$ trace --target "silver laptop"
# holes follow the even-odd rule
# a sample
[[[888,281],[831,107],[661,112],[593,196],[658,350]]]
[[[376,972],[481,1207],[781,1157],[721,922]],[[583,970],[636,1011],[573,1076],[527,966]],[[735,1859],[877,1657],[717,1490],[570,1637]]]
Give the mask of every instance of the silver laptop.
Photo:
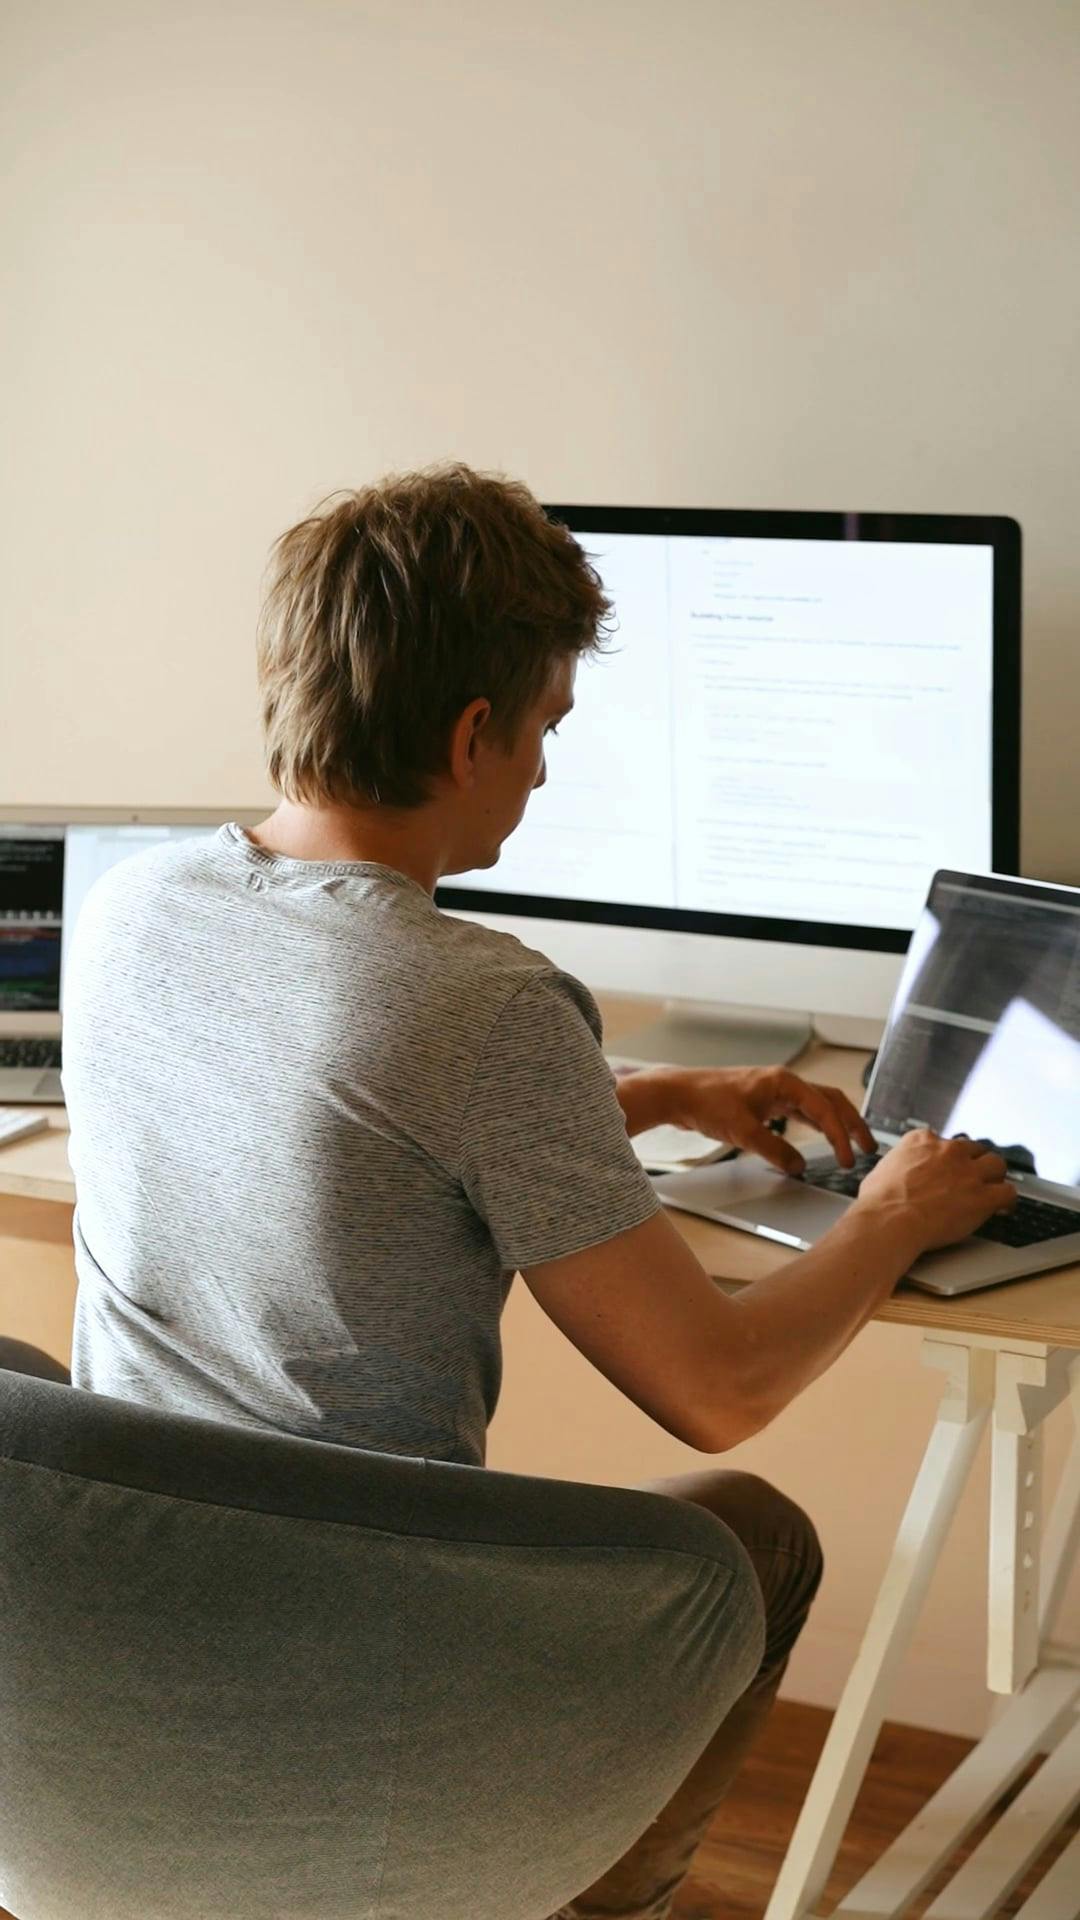
[[[116,862],[164,840],[213,836],[223,819],[254,820],[262,816],[248,812],[230,815],[199,808],[187,816],[161,809],[126,812],[119,809],[73,810],[70,820],[13,819],[8,809],[0,818],[0,1105],[62,1104],[61,1016],[64,966],[78,912],[93,882]]]
[[[961,1133],[984,1140],[1004,1157],[1020,1197],[1015,1212],[995,1216],[971,1238],[919,1257],[905,1278],[928,1291],[950,1296],[1080,1261],[1080,890],[1016,878],[942,870],[936,874],[909,948],[864,1102],[863,1114],[878,1145],[878,1156],[858,1153],[854,1170],[842,1169],[831,1151],[806,1154],[806,1172],[797,1178],[781,1174],[753,1155],[659,1178],[654,1183],[663,1203],[803,1250],[817,1242],[851,1204],[871,1167],[907,1131],[927,1126],[947,1137]]]

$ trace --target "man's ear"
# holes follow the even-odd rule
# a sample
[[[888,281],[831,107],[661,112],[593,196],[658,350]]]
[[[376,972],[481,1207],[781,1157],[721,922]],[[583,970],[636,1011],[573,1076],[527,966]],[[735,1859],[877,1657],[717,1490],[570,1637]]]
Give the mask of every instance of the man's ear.
[[[471,787],[475,782],[478,749],[482,742],[483,730],[491,714],[491,703],[487,699],[479,698],[470,703],[463,711],[455,724],[451,735],[449,758],[449,772],[455,784],[464,788]]]

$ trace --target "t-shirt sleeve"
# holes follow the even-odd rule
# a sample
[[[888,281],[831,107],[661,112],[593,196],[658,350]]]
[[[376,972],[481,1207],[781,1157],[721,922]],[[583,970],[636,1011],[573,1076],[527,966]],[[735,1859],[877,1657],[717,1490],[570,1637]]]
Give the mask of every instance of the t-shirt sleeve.
[[[526,1267],[585,1249],[643,1222],[660,1210],[660,1202],[629,1141],[613,1075],[601,1051],[602,1028],[598,1009],[588,989],[568,975],[555,970],[537,974],[510,998],[487,1037],[477,1063],[461,1123],[461,1180],[471,1203],[488,1226],[505,1269]]]

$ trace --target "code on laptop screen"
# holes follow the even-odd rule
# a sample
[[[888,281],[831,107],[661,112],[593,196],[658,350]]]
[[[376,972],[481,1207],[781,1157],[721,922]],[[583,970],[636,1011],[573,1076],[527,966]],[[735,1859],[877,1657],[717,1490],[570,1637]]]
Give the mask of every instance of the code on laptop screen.
[[[0,826],[0,1013],[58,1011],[60,1002],[61,938],[65,843],[63,827]]]

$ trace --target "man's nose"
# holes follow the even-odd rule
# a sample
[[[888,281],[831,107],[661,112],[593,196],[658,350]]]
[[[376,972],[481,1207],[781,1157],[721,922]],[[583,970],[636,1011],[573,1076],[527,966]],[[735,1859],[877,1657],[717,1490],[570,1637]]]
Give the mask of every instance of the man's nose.
[[[544,785],[546,781],[547,774],[546,765],[546,759],[542,758],[539,771],[536,779],[534,782],[534,790]]]

